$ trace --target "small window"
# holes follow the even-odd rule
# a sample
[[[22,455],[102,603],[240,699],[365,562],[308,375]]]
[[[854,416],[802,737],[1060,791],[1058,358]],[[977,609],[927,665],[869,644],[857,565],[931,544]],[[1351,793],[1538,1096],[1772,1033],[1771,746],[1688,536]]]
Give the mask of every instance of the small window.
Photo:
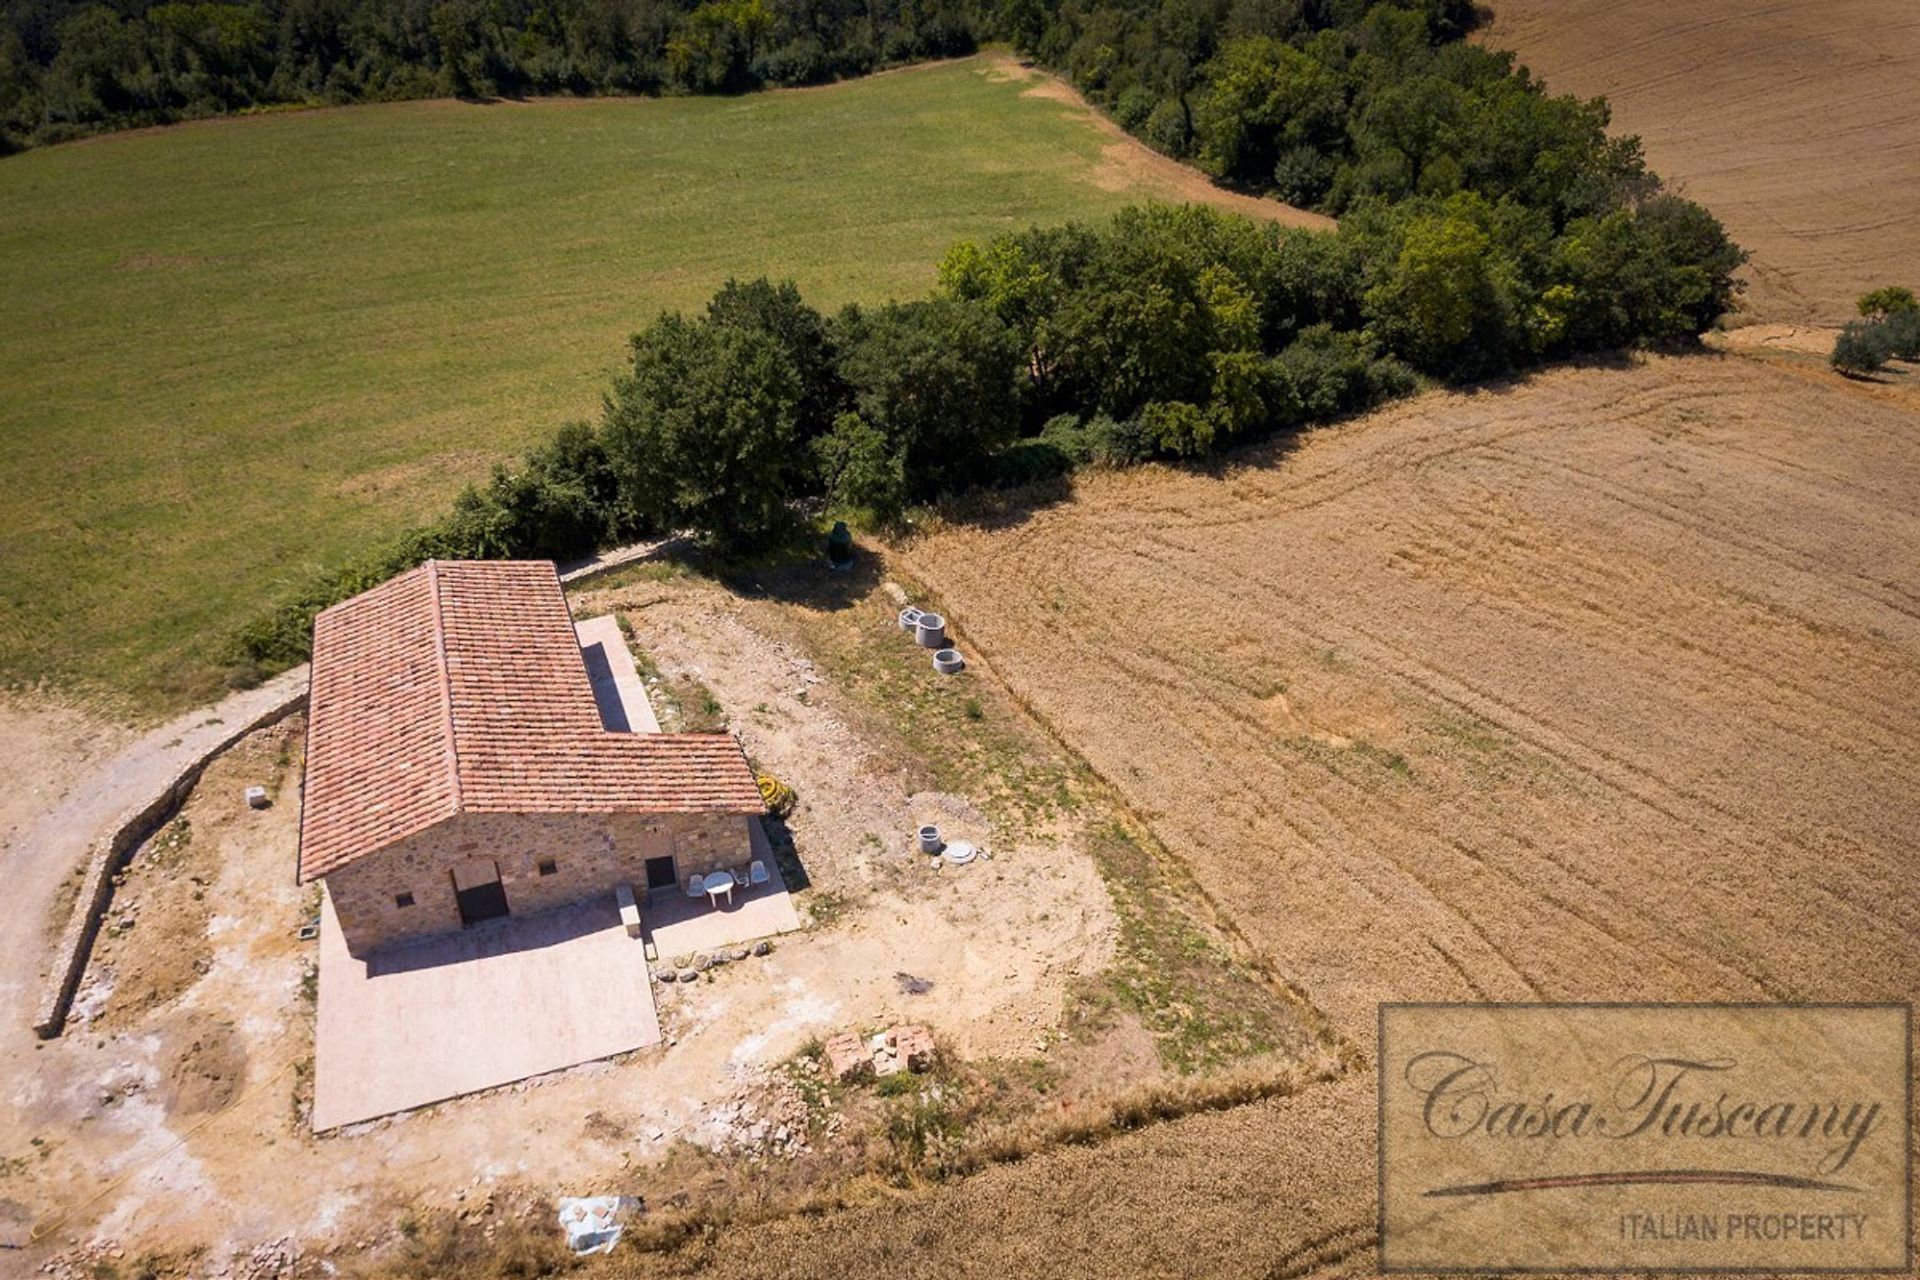
[[[543,877],[552,875],[557,873],[557,863],[553,858],[539,860],[537,864],[538,874]]]
[[[414,895],[410,892],[402,892],[395,895],[394,901],[396,908],[407,908],[412,907],[415,903]]]

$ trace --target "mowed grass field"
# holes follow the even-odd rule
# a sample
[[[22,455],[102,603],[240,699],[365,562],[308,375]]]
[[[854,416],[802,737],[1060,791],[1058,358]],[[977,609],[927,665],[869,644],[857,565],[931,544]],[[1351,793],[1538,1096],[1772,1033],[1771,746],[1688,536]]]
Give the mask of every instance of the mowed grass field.
[[[1802,361],[1692,355],[1550,371],[1514,384],[1430,395],[1202,470],[1156,467],[1085,477],[1064,501],[984,514],[916,538],[899,552],[979,669],[1003,681],[1122,794],[1245,937],[1370,1059],[1380,1000],[1910,1000],[1920,987],[1920,888],[1912,836],[1920,816],[1920,400],[1906,384],[1856,385]],[[1181,1120],[1083,1151],[1056,1151],[925,1196],[728,1236],[702,1275],[844,1275],[884,1267],[904,1240],[923,1274],[1292,1276],[1370,1274],[1375,1263],[1375,1090],[1370,1070],[1285,1100]]]
[[[0,160],[0,677],[13,684],[44,681],[111,711],[145,717],[219,693],[221,647],[234,628],[306,574],[439,509],[460,485],[568,418],[592,414],[632,332],[663,308],[698,307],[727,276],[791,277],[820,305],[921,295],[949,244],[1006,228],[1105,215],[1129,200],[1185,194],[1175,172],[1138,162],[1079,108],[991,56],[894,73],[828,88],[725,99],[555,101],[482,105],[435,101],[219,121],[101,139]]]

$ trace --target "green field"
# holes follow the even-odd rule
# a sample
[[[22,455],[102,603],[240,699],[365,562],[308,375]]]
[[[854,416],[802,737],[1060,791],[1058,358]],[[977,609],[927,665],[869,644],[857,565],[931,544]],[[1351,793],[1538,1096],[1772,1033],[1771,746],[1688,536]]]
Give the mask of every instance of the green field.
[[[728,275],[791,277],[819,305],[921,294],[947,244],[1005,227],[1104,215],[1128,200],[1165,192],[1095,184],[1108,137],[1072,107],[1027,95],[991,61],[976,58],[821,89],[713,99],[394,104],[211,122],[34,151],[0,161],[0,610],[0,675],[135,717],[181,708],[218,693],[224,644],[234,627],[314,570],[440,507],[459,485],[566,418],[593,414],[628,335],[660,308],[697,306]]]

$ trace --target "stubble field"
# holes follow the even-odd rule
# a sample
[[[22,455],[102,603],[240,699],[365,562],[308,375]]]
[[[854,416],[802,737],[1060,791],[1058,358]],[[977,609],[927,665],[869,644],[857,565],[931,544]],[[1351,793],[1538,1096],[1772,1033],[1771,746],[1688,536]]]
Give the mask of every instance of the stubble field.
[[[1495,0],[1491,21],[1478,36],[1492,47],[1510,49],[1558,92],[1609,98],[1617,132],[1640,134],[1654,169],[1715,212],[1738,242],[1753,252],[1747,303],[1760,320],[1833,324],[1851,317],[1857,295],[1881,284],[1907,282],[1920,256],[1920,115],[1913,110],[1920,67],[1920,10],[1904,0],[1798,0],[1764,5],[1679,5],[1653,0]]]
[[[1920,811],[1920,460],[1913,414],[1729,356],[1552,371],[1519,386],[1445,395],[1305,439],[1290,458],[1252,458],[1217,475],[1142,472],[1095,478],[1072,503],[1002,527],[959,528],[917,544],[912,561],[1006,680],[1129,796],[1263,948],[1359,1039],[1380,999],[1899,998],[1920,987],[1920,892],[1912,892],[1910,835]]]
[[[1920,898],[1910,837],[1920,813],[1920,402],[1904,384],[1856,390],[1814,366],[1703,354],[1554,371],[1518,384],[1434,395],[1203,471],[1156,469],[1090,476],[1059,502],[993,512],[923,535],[901,552],[974,655],[1113,784],[1254,944],[1370,1056],[1377,1001],[1425,999],[1911,999],[1920,986]],[[1364,1071],[1290,1100],[1187,1121],[994,1173],[924,1199],[733,1241],[705,1263],[816,1274],[883,1263],[908,1238],[925,1274],[1067,1275],[1130,1274],[1301,1275],[1372,1270],[1372,1073]],[[1067,1220],[1084,1248],[1058,1249]]]

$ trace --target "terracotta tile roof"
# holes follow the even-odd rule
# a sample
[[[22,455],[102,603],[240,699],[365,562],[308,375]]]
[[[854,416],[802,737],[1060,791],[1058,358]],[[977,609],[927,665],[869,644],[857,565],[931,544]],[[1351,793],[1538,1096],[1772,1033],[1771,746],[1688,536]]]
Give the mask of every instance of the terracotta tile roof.
[[[763,804],[743,751],[731,734],[639,734],[607,731],[602,722],[557,573],[550,562],[431,561],[315,617],[299,880],[306,883],[460,812],[761,813]]]

